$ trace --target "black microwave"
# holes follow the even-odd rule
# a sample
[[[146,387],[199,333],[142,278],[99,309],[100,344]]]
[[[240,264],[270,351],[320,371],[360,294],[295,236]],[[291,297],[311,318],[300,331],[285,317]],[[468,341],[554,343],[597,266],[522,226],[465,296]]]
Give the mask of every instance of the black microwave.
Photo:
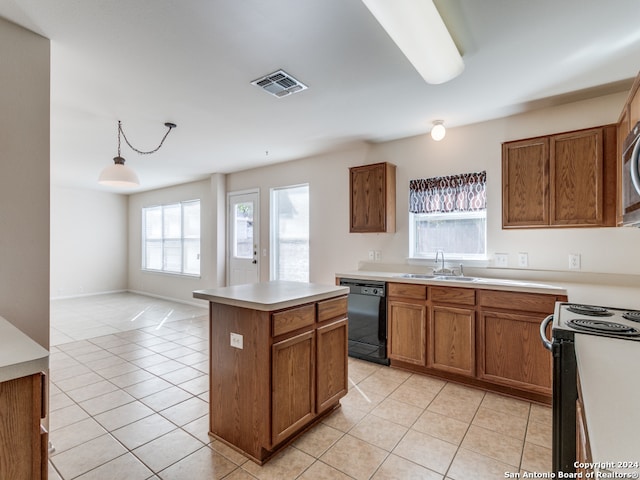
[[[640,139],[640,121],[633,128],[623,143],[622,166],[622,196],[623,218],[623,224],[627,226],[635,226],[640,227]]]

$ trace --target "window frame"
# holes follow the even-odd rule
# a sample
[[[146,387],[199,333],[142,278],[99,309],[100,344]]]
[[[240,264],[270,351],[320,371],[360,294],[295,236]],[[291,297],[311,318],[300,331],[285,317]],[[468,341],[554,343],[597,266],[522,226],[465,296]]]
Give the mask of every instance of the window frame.
[[[278,263],[279,259],[278,248],[278,236],[277,209],[277,203],[275,200],[275,196],[279,191],[307,187],[308,212],[307,235],[307,248],[308,252],[307,259],[307,277],[305,281],[308,282],[311,274],[310,269],[310,245],[311,241],[310,234],[311,221],[310,218],[311,212],[310,203],[311,195],[309,183],[297,184],[271,188],[269,197],[270,201],[270,215],[269,219],[270,239],[270,243],[269,274],[270,280],[282,280],[278,275]]]
[[[163,204],[150,205],[142,207],[141,212],[141,271],[145,272],[158,273],[177,276],[195,278],[201,278],[201,238],[202,217],[201,204],[201,199],[197,198],[188,200]],[[198,233],[197,237],[185,235],[185,206],[198,203],[199,216]],[[174,208],[180,206],[180,236],[166,236],[165,229],[165,219],[164,210],[170,208]],[[192,242],[197,239],[199,245],[198,262],[198,273],[193,273],[185,272],[185,243]],[[168,242],[175,242],[179,242],[180,252],[180,271],[166,269],[165,258],[165,244]],[[160,237],[147,240],[147,211],[155,210],[160,208]],[[161,269],[147,267],[147,245],[150,241],[159,243],[162,261],[162,267]]]
[[[434,248],[432,252],[418,253],[416,250],[416,238],[417,222],[426,217],[436,219],[457,219],[483,218],[485,227],[484,244],[484,254],[467,254],[459,252],[449,252],[444,248],[446,260],[464,260],[483,261],[488,259],[487,246],[487,209],[465,212],[429,213],[415,213],[409,212],[409,258],[415,260],[431,260],[435,259],[437,249],[442,251],[442,248]]]

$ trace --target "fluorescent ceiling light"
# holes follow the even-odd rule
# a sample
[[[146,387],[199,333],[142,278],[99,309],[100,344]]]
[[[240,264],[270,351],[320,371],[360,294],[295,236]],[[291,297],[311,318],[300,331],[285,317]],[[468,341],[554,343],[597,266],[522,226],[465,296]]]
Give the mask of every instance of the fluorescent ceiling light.
[[[367,7],[427,83],[434,84],[444,83],[458,76],[464,69],[464,62],[432,0],[362,0]]]

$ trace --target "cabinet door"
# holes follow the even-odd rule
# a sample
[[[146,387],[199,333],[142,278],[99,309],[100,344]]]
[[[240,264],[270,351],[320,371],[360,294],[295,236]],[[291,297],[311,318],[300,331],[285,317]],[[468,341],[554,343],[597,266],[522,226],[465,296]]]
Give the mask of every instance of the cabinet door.
[[[281,442],[312,419],[315,414],[315,341],[314,331],[309,331],[272,345],[272,446]]]
[[[426,330],[427,310],[425,302],[417,301],[390,299],[388,303],[388,338],[389,358],[422,366],[426,366]]]
[[[347,318],[340,320],[318,328],[316,332],[317,346],[317,412],[321,412],[335,404],[348,390],[348,367],[347,355],[348,341]]]
[[[440,370],[470,376],[475,376],[475,311],[471,309],[439,306],[433,305],[429,325],[429,367]]]
[[[550,140],[550,183],[551,187],[550,220],[551,225],[602,225],[604,220],[604,205],[603,128],[598,128],[552,136]]]
[[[549,143],[546,137],[532,139],[507,143],[503,144],[502,157],[503,227],[516,227],[543,226],[549,224],[549,195],[548,190],[549,180],[548,157]]]
[[[350,168],[350,232],[364,233],[369,232],[395,232],[395,166],[386,163],[374,164]]]
[[[552,369],[552,356],[542,345],[539,338],[539,329],[540,323],[544,318],[545,314],[520,314],[503,312],[481,311],[480,316],[480,325],[478,367],[478,377],[484,380],[547,395],[551,395]]]
[[[42,411],[42,382],[40,373],[7,381],[0,383],[0,479],[25,480],[42,479],[47,470],[46,463],[46,450],[42,452],[40,422]]]

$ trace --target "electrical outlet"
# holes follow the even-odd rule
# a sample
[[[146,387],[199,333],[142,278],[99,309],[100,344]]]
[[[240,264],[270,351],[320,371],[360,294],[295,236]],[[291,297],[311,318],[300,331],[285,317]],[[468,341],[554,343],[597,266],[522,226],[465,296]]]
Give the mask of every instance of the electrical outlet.
[[[581,255],[579,254],[569,254],[569,269],[576,270],[580,270],[581,268]]]
[[[500,267],[504,268],[508,266],[508,254],[504,253],[495,253],[494,256],[494,266],[496,267]]]
[[[369,250],[368,253],[368,259],[372,261],[376,260],[375,259],[375,251],[371,250]]]
[[[243,349],[243,335],[242,335],[235,333],[230,333],[230,346],[239,349]]]
[[[381,251],[375,251],[374,255],[375,257],[375,261],[380,261],[381,259]]]
[[[518,255],[518,267],[524,268],[528,267],[528,253],[524,252],[519,252]]]

